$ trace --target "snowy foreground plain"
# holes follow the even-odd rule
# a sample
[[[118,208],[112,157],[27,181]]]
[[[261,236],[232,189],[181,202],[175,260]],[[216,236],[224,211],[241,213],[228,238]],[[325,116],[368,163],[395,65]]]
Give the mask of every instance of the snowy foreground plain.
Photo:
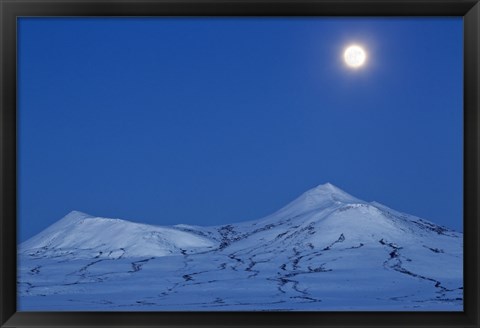
[[[20,311],[263,311],[463,311],[463,235],[419,218],[398,212],[378,203],[361,201],[328,183],[310,190],[277,212],[260,220],[210,227],[180,225],[164,227],[136,223],[123,220],[95,217],[75,211],[19,246],[18,305]]]

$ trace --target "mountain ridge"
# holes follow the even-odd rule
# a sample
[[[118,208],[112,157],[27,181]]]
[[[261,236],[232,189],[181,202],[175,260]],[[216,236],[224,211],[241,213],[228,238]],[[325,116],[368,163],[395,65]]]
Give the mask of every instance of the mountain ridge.
[[[310,189],[277,211],[261,219],[208,227],[186,225],[162,226],[149,225],[120,219],[99,218],[75,210],[40,233],[19,246],[19,272],[20,308],[26,310],[67,308],[123,310],[176,310],[180,307],[189,310],[295,310],[382,309],[433,310],[460,309],[463,305],[463,282],[462,278],[463,234],[422,219],[395,210],[376,202],[364,202],[327,182]],[[117,287],[133,286],[142,292],[131,293]],[[100,304],[92,299],[91,293],[100,295],[106,301]],[[352,299],[352,290],[360,294],[362,305]]]

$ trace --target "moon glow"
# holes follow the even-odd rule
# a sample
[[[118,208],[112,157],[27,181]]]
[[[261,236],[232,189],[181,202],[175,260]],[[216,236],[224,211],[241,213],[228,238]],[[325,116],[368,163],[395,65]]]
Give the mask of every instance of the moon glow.
[[[362,66],[365,62],[366,58],[366,54],[364,50],[359,46],[355,45],[348,46],[344,53],[344,58],[347,65],[353,68],[357,68]]]

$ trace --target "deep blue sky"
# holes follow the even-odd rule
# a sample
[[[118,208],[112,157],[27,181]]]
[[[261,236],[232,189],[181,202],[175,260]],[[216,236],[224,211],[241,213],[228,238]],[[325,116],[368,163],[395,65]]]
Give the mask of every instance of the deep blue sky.
[[[321,183],[330,182],[359,198],[369,201],[375,200],[391,207],[462,231],[462,116],[462,18],[58,18],[20,18],[19,23],[19,239],[24,241],[75,209],[99,216],[123,218],[160,225],[185,224],[213,225],[260,218],[278,209],[305,191]],[[343,50],[350,43],[363,44],[368,54],[368,63],[359,70],[348,69],[343,62]]]

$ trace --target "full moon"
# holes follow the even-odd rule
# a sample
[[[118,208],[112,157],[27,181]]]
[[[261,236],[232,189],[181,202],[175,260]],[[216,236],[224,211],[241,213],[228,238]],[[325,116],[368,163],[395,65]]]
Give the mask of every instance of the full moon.
[[[366,54],[364,50],[360,47],[356,45],[348,46],[344,53],[344,58],[347,65],[353,68],[357,68],[361,66],[365,63],[366,58]]]

